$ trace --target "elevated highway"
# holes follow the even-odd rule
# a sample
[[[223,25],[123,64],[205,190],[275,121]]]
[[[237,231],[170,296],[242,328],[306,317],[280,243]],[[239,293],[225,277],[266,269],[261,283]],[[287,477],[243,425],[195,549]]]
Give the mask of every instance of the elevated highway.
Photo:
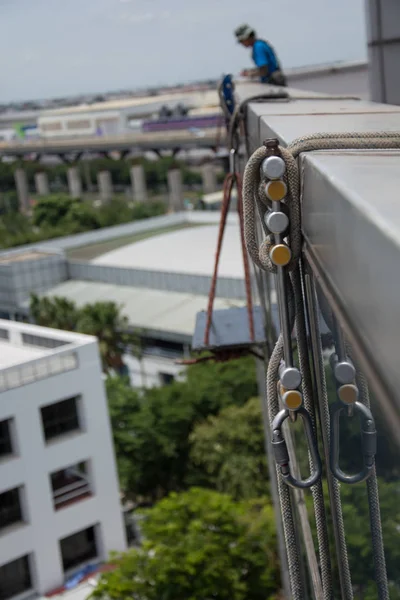
[[[225,133],[223,129],[219,130],[213,128],[201,130],[186,130],[145,133],[135,133],[124,135],[97,137],[78,137],[67,139],[35,140],[0,142],[0,157],[23,157],[30,154],[45,155],[62,155],[89,153],[106,153],[114,151],[129,152],[133,150],[139,151],[152,150],[157,151],[206,148],[216,148],[225,143]]]

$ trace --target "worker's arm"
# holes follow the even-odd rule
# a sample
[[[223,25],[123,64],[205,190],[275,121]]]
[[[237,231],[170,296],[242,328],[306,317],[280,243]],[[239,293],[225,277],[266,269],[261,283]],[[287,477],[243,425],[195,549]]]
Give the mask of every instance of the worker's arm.
[[[263,65],[263,66],[252,69],[246,69],[241,72],[241,75],[245,77],[256,78],[267,78],[269,74],[269,70],[267,65]]]

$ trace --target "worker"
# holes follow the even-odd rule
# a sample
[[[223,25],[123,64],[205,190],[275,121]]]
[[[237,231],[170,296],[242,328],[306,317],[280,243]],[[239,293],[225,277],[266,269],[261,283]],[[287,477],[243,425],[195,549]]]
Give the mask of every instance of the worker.
[[[286,79],[281,69],[278,59],[274,50],[268,42],[257,38],[255,30],[245,23],[235,30],[235,35],[239,43],[245,47],[252,47],[252,58],[256,66],[256,69],[247,69],[242,71],[241,75],[247,77],[259,77],[261,82],[281,86],[286,86]]]

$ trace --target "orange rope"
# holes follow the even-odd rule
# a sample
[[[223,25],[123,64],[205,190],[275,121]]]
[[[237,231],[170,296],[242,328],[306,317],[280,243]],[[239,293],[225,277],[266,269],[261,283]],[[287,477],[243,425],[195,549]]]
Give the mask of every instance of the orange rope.
[[[206,325],[204,340],[204,344],[208,347],[212,320],[213,307],[215,298],[219,263],[226,223],[227,216],[231,201],[232,190],[235,183],[237,188],[238,198],[237,209],[239,218],[241,242],[244,268],[246,297],[250,337],[251,341],[255,341],[253,310],[251,291],[250,272],[247,252],[245,244],[244,233],[244,224],[242,200],[242,184],[240,175],[237,173],[230,173],[226,175],[223,187],[223,200],[221,210],[221,216],[219,228],[216,254],[213,275],[209,295]]]

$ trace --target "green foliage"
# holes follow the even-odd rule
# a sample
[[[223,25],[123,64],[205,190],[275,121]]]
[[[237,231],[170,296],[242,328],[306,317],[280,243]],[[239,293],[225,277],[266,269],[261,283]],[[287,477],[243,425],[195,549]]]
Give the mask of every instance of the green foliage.
[[[76,199],[72,199],[68,196],[64,195],[50,195],[40,198],[35,204],[33,212],[33,224],[38,227],[56,227],[62,223],[67,216],[73,206],[77,204],[80,200]]]
[[[187,478],[192,469],[190,462],[190,435],[194,427],[206,417],[218,413],[221,408],[234,404],[240,406],[256,393],[254,359],[242,359],[223,364],[194,365],[187,370],[187,381],[171,383],[171,385],[142,391],[139,404],[131,409],[132,396],[128,381],[121,382],[117,385],[113,379],[107,382],[107,389],[110,411],[119,424],[118,429],[113,428],[121,486],[127,496],[136,500],[142,498],[154,501],[171,491],[184,489],[187,485]]]
[[[36,324],[47,327],[70,331],[76,331],[79,312],[74,302],[62,297],[56,297],[52,298],[44,297],[39,298],[36,294],[32,294],[30,304],[30,313]]]
[[[117,600],[132,598],[152,600],[203,600],[208,597],[217,600],[272,600],[279,588],[279,571],[276,553],[275,529],[272,508],[265,500],[236,503],[227,495],[199,488],[194,488],[180,494],[173,493],[146,512],[142,528],[146,540],[141,548],[112,558],[112,562],[116,569],[101,576],[99,583],[93,594],[94,598]]]
[[[133,220],[137,220],[149,218],[159,216],[166,213],[166,207],[164,202],[148,202],[146,203],[135,203],[132,209],[132,214]]]
[[[112,369],[121,372],[124,367],[122,357],[130,345],[137,345],[137,335],[128,333],[128,320],[121,312],[121,308],[112,302],[99,302],[92,304],[88,304],[79,309],[73,302],[63,298],[56,297],[52,298],[45,297],[39,298],[36,294],[31,294],[30,312],[35,322],[39,325],[65,330],[78,332],[98,337],[101,360],[104,372],[108,372]]]
[[[369,522],[369,514],[367,497],[365,485],[357,485],[355,486],[342,486],[341,493],[348,551],[353,584],[362,589],[367,585],[374,589],[374,579],[372,546]],[[400,492],[398,483],[388,483],[379,478],[379,491],[382,522],[383,540],[384,538],[387,571],[389,580],[400,586]],[[375,587],[375,595],[365,596],[365,600],[369,598],[377,598]]]
[[[98,215],[94,209],[86,203],[80,202],[73,202],[70,207],[63,221],[66,230],[72,233],[97,229],[101,226],[100,220]]]
[[[99,228],[112,226],[124,223],[160,215],[166,213],[166,204],[158,202],[135,203],[133,207],[125,200],[117,198],[102,206],[95,208],[89,204],[65,195],[53,195],[39,199],[34,208],[32,220],[26,216],[6,209],[2,210],[5,200],[0,205],[0,231],[1,235],[0,248],[6,248],[33,243]]]
[[[260,402],[260,398],[252,398],[243,406],[233,406],[225,408],[216,416],[211,416],[204,422],[197,425],[190,437],[191,445],[191,460],[195,468],[191,481],[228,493],[235,499],[250,498],[266,495],[268,488],[268,472],[265,455],[265,445]]]

